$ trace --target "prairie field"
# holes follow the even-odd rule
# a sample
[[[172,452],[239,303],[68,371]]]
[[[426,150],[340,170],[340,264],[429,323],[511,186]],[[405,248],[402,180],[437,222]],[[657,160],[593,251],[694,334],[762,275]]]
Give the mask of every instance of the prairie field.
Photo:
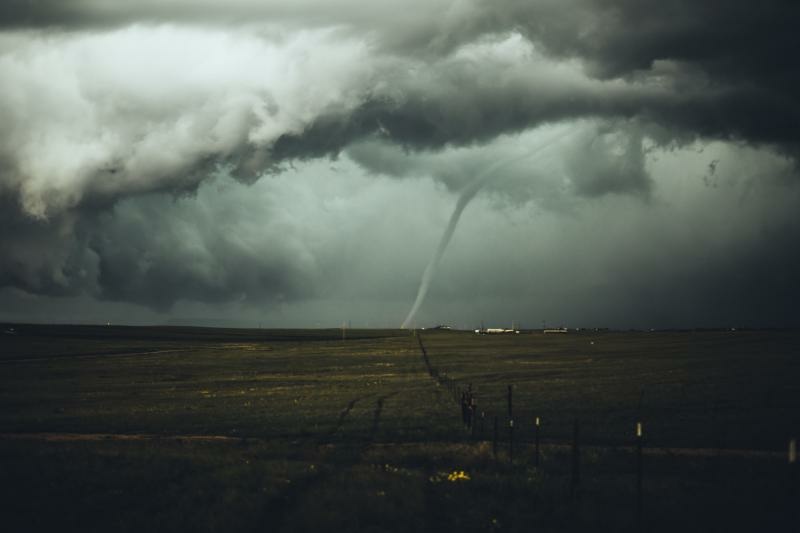
[[[0,466],[4,480],[0,505],[6,531],[773,531],[797,519],[798,473],[787,461],[788,442],[800,434],[800,333],[789,331],[573,332],[566,334],[479,335],[460,331],[214,329],[210,328],[4,325],[0,343]],[[464,427],[460,397],[469,388],[477,402],[472,427]],[[640,441],[634,433],[637,422],[643,427]],[[536,455],[535,417],[540,420]]]

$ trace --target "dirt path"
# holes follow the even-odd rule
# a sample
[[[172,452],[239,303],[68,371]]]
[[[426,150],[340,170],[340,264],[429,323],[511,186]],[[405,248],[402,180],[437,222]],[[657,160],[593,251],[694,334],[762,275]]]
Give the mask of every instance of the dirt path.
[[[358,402],[368,396],[361,396],[353,399],[349,401],[345,408],[340,412],[338,419],[333,428],[329,431],[329,436],[333,436],[335,434],[340,431],[347,417]]]
[[[377,433],[380,422],[380,418],[384,407],[384,402],[388,399],[397,395],[400,391],[395,391],[389,394],[379,397],[376,402],[376,406],[373,415],[373,419],[369,435],[369,441],[373,441]]]
[[[317,442],[317,462],[321,464],[328,462],[337,463],[331,456],[338,456],[345,464],[363,462],[363,458],[366,452],[374,443],[385,401],[399,393],[395,391],[389,394],[378,397],[372,415],[372,424],[368,435],[364,440],[354,439],[346,445],[337,449],[328,447],[333,436],[340,431],[346,419],[358,402],[372,397],[372,395],[363,396],[352,399],[340,413],[337,423],[327,437]],[[267,504],[268,511],[264,514],[271,517],[271,525],[274,530],[281,531],[288,518],[302,511],[303,503],[314,488],[320,486],[334,474],[333,468],[318,468],[315,475],[291,486]],[[322,458],[324,454],[329,456],[325,459]]]

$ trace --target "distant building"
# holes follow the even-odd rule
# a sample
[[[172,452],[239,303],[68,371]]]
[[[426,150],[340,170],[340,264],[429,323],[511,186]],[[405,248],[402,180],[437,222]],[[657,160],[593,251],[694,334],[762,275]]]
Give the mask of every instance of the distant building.
[[[568,328],[563,327],[561,328],[548,328],[543,330],[543,333],[546,334],[559,333],[563,334],[568,333]]]
[[[519,334],[519,330],[515,329],[495,328],[484,328],[480,329],[476,329],[474,333],[481,334]]]

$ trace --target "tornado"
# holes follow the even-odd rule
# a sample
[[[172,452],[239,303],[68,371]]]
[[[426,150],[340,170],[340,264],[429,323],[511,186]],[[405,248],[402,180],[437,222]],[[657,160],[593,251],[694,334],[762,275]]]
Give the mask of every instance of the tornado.
[[[450,242],[463,212],[466,207],[486,183],[502,168],[520,160],[541,156],[544,151],[563,139],[572,132],[563,127],[559,132],[537,146],[531,151],[522,155],[495,162],[477,176],[462,189],[444,232],[435,251],[423,273],[416,298],[407,316],[401,325],[401,329],[407,329],[412,323],[415,316],[425,299],[431,283],[434,278],[439,265]]]

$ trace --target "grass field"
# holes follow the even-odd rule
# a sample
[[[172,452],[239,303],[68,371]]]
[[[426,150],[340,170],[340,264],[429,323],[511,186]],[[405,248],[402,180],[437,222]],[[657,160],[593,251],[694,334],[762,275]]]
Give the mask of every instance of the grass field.
[[[800,334],[796,332],[731,331],[484,335],[445,331],[349,330],[344,340],[340,330],[249,330],[14,325],[15,334],[0,335],[0,467],[3,473],[2,515],[8,531],[707,531],[776,531],[796,521],[797,472],[786,465],[786,443],[800,432]],[[476,395],[479,416],[473,433],[464,428],[456,395],[470,383]],[[643,490],[641,516],[637,513],[635,422],[644,422]],[[580,423],[580,483],[574,489],[572,443],[575,420]],[[513,390],[514,457],[508,455],[507,386]],[[533,461],[533,417],[541,417],[542,457],[538,468]],[[497,448],[493,444],[494,417],[499,425]],[[428,356],[430,371],[422,355],[420,338]]]

